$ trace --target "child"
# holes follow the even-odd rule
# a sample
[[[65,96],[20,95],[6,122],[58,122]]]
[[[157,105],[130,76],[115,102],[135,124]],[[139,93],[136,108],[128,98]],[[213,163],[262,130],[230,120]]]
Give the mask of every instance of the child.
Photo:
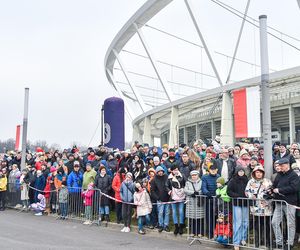
[[[39,193],[37,197],[39,201],[39,202],[31,204],[30,208],[31,207],[36,213],[34,214],[37,216],[41,216],[46,207],[46,203],[44,195],[40,194]]]
[[[23,205],[23,209],[26,210],[27,210],[29,203],[28,186],[26,182],[25,183],[26,178],[25,178],[28,172],[28,170],[23,168],[22,173],[20,177],[20,183],[21,187],[20,185],[21,193],[21,200]]]
[[[5,174],[4,172],[3,174],[3,170],[0,169],[0,211],[6,210],[5,209],[5,203],[6,195],[5,197],[7,186],[7,178]]]
[[[217,220],[214,232],[214,239],[219,243],[226,246],[230,241],[231,237],[232,239],[232,234],[231,225],[228,221],[227,216],[224,215],[224,213],[220,212]]]
[[[59,218],[60,219],[65,220],[67,216],[68,208],[68,200],[69,192],[68,194],[67,184],[65,180],[63,182],[62,180],[62,185],[60,190],[59,193],[59,203],[61,215]]]
[[[94,184],[92,182],[88,184],[88,189],[82,192],[82,196],[84,200],[83,200],[85,208],[85,214],[86,220],[82,223],[85,225],[90,225],[92,224],[91,220],[92,214],[92,210],[93,196],[94,192],[93,188]]]
[[[134,194],[134,202],[137,206],[138,226],[138,233],[143,235],[145,232],[143,228],[143,223],[144,219],[146,219],[146,223],[149,227],[150,221],[150,216],[152,208],[152,205],[149,194],[148,193],[144,187],[142,187],[140,183],[135,183],[136,191]]]
[[[225,185],[225,180],[223,177],[219,177],[216,181],[217,187],[216,192],[217,202],[218,212],[228,214],[229,212],[230,206],[230,202],[231,200],[227,193],[227,185]]]

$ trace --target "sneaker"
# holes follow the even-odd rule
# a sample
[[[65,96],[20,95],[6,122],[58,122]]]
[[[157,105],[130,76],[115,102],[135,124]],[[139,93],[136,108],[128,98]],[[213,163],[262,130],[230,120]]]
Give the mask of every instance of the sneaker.
[[[126,232],[125,230],[126,233],[130,232],[130,227],[126,227]]]
[[[159,226],[158,228],[158,232],[162,232],[163,231],[163,227]]]
[[[89,223],[89,221],[87,220],[83,222],[84,225],[88,225]]]
[[[38,212],[40,213],[36,213],[35,216],[42,216],[42,212]]]
[[[241,243],[242,246],[246,246],[247,244],[245,240],[242,240]]]
[[[126,227],[123,227],[121,230],[121,232],[125,232],[126,231]]]
[[[168,226],[165,226],[164,230],[167,232],[170,232],[170,230]]]
[[[145,231],[143,230],[138,230],[138,233],[142,235],[146,234],[145,233]]]
[[[151,225],[147,228],[152,229],[154,229],[154,227],[155,226]]]

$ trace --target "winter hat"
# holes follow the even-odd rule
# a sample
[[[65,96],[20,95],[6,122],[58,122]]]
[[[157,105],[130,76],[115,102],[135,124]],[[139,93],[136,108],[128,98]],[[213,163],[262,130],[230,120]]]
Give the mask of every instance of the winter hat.
[[[91,162],[87,162],[86,164],[86,168],[88,166],[92,166]]]
[[[236,174],[240,171],[242,170],[245,174],[245,169],[241,166],[237,166],[235,172]]]
[[[284,158],[279,159],[277,164],[281,165],[284,164],[289,164],[290,162],[288,158],[284,157]]]
[[[78,161],[74,161],[73,165],[76,166],[80,166],[80,162]]]
[[[41,194],[38,194],[37,198],[40,200],[45,196]]]
[[[247,150],[246,149],[242,149],[240,152],[240,156],[244,155],[245,154],[249,154]]]
[[[149,176],[152,171],[155,175],[156,173],[154,168],[149,168],[148,173]]]
[[[158,156],[154,156],[156,157],[153,157],[153,161],[160,161],[159,157]]]
[[[172,148],[170,149],[169,150],[169,154],[171,152],[175,152],[175,150],[176,149]]]
[[[159,165],[156,169],[156,173],[158,173],[160,171],[164,171],[164,169],[160,166]]]
[[[223,177],[219,177],[216,181],[216,183],[220,183],[223,187],[225,184],[225,179]]]
[[[261,171],[263,173],[263,177],[261,178],[264,178],[265,171],[263,167],[261,166],[263,165],[258,164],[260,165],[258,165],[253,169],[252,174],[251,174],[254,179],[255,179],[255,172],[257,171]]]
[[[58,170],[56,168],[52,166],[50,169],[51,174],[52,173]]]
[[[252,156],[251,159],[252,160],[254,160],[258,162],[258,158],[256,156]]]
[[[130,177],[132,180],[132,173],[131,172],[127,172],[126,175],[126,177]]]
[[[196,170],[192,170],[190,173],[191,177],[193,175],[199,175],[200,174],[199,171]]]
[[[217,164],[214,162],[209,168],[209,170],[214,170],[218,169]]]

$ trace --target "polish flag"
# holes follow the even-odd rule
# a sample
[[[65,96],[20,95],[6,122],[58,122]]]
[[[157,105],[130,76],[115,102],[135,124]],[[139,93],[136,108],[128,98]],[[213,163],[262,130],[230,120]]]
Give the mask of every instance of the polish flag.
[[[233,91],[234,117],[235,127],[235,137],[238,138],[261,137],[261,128],[260,105],[260,93],[259,86],[254,86],[256,87],[251,87]]]

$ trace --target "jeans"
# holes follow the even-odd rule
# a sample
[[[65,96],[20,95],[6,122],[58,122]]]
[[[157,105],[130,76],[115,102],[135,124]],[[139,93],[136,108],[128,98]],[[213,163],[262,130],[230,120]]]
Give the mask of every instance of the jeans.
[[[226,245],[229,243],[229,238],[224,239],[224,236],[218,236],[216,239],[217,242],[221,244]]]
[[[150,225],[150,214],[148,214],[144,216],[139,216],[138,219],[138,230],[142,230],[143,229],[144,219],[146,220],[146,225]]]
[[[91,220],[92,216],[92,206],[85,206],[85,216],[87,220]]]
[[[285,205],[284,203],[276,203],[276,205],[273,216],[272,220],[272,224],[277,244],[282,245],[283,241],[283,237],[281,228],[280,227],[281,222],[282,224],[283,214],[285,214],[287,220],[288,234],[287,244],[292,245],[294,244],[295,228],[296,230],[295,221],[295,217],[296,209],[293,207],[289,205]]]
[[[67,217],[68,207],[68,203],[60,203],[61,218],[62,217]]]
[[[101,214],[109,215],[110,210],[109,212],[109,206],[107,205],[105,206],[101,206],[99,210],[100,214],[103,215]]]
[[[241,241],[246,241],[247,239],[247,231],[249,222],[249,218],[248,215],[249,211],[248,207],[236,206],[234,206],[233,209],[233,244],[236,245],[240,245]]]
[[[169,204],[162,204],[158,203],[157,206],[158,214],[158,218],[159,226],[161,227],[165,227],[169,225],[169,212],[170,214],[169,207],[170,207]]]
[[[184,210],[184,202],[180,202],[172,204],[171,203],[172,210],[173,222],[174,224],[178,224],[178,222],[177,209],[179,212],[179,222],[180,224],[184,224],[184,217],[185,219]]]
[[[151,225],[156,226],[157,226],[158,220],[158,213],[157,206],[158,205],[154,204],[152,206],[152,211],[150,215],[151,221]]]

